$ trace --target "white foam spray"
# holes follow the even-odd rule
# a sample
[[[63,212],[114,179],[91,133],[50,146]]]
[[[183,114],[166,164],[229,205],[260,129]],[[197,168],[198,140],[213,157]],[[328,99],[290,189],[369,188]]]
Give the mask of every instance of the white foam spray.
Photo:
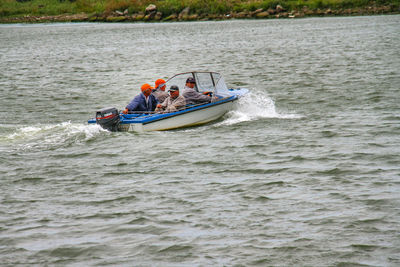
[[[302,118],[302,116],[295,113],[281,113],[277,111],[274,100],[270,97],[264,92],[258,92],[253,90],[246,95],[240,98],[237,104],[237,108],[233,110],[226,115],[229,117],[219,124],[222,125],[230,125],[238,123],[245,121],[250,121],[265,118],[293,119]]]
[[[85,142],[97,136],[102,133],[109,133],[98,125],[87,125],[68,122],[63,122],[63,123],[47,125],[41,125],[27,126],[19,128],[13,133],[6,136],[3,141],[7,141],[16,145],[20,148],[26,149],[35,148],[47,148],[63,146],[75,143]]]

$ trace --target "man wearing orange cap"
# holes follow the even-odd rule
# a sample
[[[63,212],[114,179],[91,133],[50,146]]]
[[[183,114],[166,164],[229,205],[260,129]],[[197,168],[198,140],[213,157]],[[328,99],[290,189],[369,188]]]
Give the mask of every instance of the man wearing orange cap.
[[[155,96],[151,94],[153,89],[150,85],[146,83],[141,86],[141,91],[142,93],[138,95],[127,105],[125,111],[124,109],[123,113],[126,114],[130,111],[154,111],[158,103],[156,98]]]
[[[163,103],[165,99],[169,96],[167,92],[165,92],[166,84],[165,80],[161,79],[157,79],[155,83],[155,89],[153,90],[153,94],[157,99],[159,103]]]

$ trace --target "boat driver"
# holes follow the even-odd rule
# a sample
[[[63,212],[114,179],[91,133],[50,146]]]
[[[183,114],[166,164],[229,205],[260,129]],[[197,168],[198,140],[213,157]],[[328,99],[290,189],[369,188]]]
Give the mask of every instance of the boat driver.
[[[166,98],[164,102],[160,104],[158,104],[156,109],[155,112],[163,112],[167,113],[168,112],[174,112],[185,107],[186,103],[185,99],[183,96],[179,95],[179,87],[175,85],[172,85],[169,90],[170,96]]]
[[[123,112],[124,114],[128,114],[131,111],[154,111],[158,103],[158,102],[156,98],[152,93],[153,88],[148,84],[146,83],[141,86],[141,94],[138,95],[128,104]]]
[[[191,105],[208,103],[212,100],[211,96],[210,96],[206,94],[202,94],[198,92],[194,89],[196,84],[196,80],[192,77],[188,77],[186,81],[185,89],[183,95],[186,101],[186,104]]]

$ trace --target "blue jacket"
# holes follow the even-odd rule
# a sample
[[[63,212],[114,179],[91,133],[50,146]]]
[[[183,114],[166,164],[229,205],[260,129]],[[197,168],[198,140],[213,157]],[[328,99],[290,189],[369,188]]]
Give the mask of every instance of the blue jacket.
[[[148,101],[148,105],[147,105],[145,97],[143,93],[142,93],[138,95],[125,107],[130,111],[154,111],[158,103],[156,97],[152,94],[150,94]]]

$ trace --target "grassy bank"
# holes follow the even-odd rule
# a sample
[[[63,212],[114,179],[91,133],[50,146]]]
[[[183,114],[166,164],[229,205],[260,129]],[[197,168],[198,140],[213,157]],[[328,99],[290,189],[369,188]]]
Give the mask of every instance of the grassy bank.
[[[268,18],[318,16],[383,14],[400,13],[400,0],[392,0],[388,1],[380,0],[290,0],[285,1],[275,0],[230,0],[224,1],[218,0],[133,0],[8,0],[0,0],[0,22],[31,22],[54,21],[146,21],[193,20],[240,18]]]

